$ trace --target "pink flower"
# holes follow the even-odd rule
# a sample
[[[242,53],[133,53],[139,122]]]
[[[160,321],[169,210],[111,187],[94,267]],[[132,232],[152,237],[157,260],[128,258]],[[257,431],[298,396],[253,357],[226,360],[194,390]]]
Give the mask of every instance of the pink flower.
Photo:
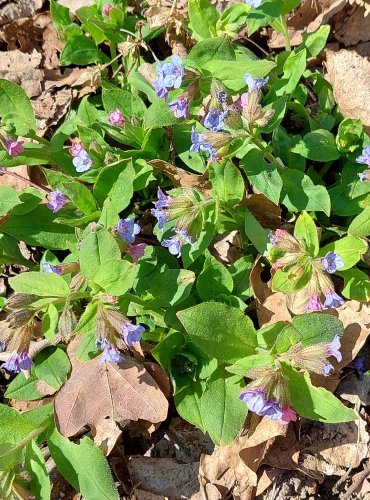
[[[79,138],[74,138],[70,141],[72,142],[72,146],[69,148],[69,152],[73,157],[77,157],[84,148]]]
[[[248,103],[249,98],[248,93],[244,93],[241,95],[240,102],[242,108],[247,107]]]
[[[115,109],[115,110],[110,112],[109,115],[108,122],[112,125],[114,125],[119,126],[123,124],[125,120],[123,115],[119,108]]]
[[[137,244],[132,244],[127,247],[126,251],[132,258],[135,264],[136,264],[140,257],[141,258],[144,254],[144,252],[147,245],[144,243],[139,243]]]
[[[291,421],[295,421],[297,420],[297,416],[293,409],[289,407],[283,407],[282,410],[282,417],[280,421],[279,419],[279,423],[283,424],[287,424]]]
[[[108,16],[110,11],[112,7],[112,5],[108,3],[107,3],[105,4],[104,4],[102,9],[103,15]]]
[[[16,157],[24,152],[24,148],[23,143],[25,141],[20,141],[12,139],[13,138],[8,138],[5,143],[8,154],[13,157]]]

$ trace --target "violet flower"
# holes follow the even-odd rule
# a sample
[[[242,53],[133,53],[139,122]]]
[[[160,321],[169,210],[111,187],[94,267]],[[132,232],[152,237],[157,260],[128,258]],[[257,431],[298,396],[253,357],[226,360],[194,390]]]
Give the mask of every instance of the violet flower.
[[[135,236],[140,233],[141,227],[136,223],[134,218],[127,218],[125,219],[121,219],[118,224],[117,229],[118,233],[122,240],[123,240],[129,243],[133,243],[135,240]]]
[[[13,157],[16,157],[24,152],[24,147],[23,145],[24,141],[15,140],[11,138],[7,138],[9,139],[6,139],[5,144],[8,154]]]
[[[340,351],[341,345],[340,337],[337,334],[330,343],[325,344],[326,354],[327,356],[331,356],[335,357],[338,363],[342,361],[342,355]]]
[[[319,297],[317,294],[312,294],[310,297],[305,309],[308,311],[320,311],[320,313],[324,309]]]
[[[213,132],[217,132],[224,129],[225,125],[223,120],[225,116],[225,113],[220,111],[216,108],[214,108],[209,111],[205,117],[203,124],[206,128],[212,130]]]
[[[155,208],[151,210],[152,215],[156,217],[158,221],[158,228],[163,229],[165,221],[167,222],[169,215],[165,208],[168,208],[169,202],[173,199],[169,196],[164,194],[162,190],[159,187],[157,191],[158,200],[154,204]]]
[[[329,362],[324,365],[322,370],[325,377],[329,376],[334,370],[334,366],[330,363]]]
[[[343,268],[344,266],[341,256],[331,251],[329,251],[322,260],[323,267],[325,268],[328,273],[332,274],[336,272],[338,270]]]
[[[58,275],[62,275],[62,269],[61,267],[56,265],[56,266],[49,263],[45,261],[41,261],[40,263],[42,268],[41,272],[57,274]]]
[[[117,363],[119,363],[125,359],[120,353],[116,347],[108,342],[108,340],[104,338],[96,339],[96,347],[103,351],[103,352],[99,361],[99,365],[103,364],[106,361]]]
[[[189,234],[186,230],[182,230],[177,228],[173,228],[176,234],[169,239],[162,240],[161,245],[164,247],[168,248],[170,253],[180,259],[181,255],[182,246],[187,243],[192,244],[191,238]]]
[[[15,350],[10,356],[6,362],[1,365],[1,367],[11,372],[18,373],[22,370],[29,370],[34,363],[28,355],[27,351],[23,351],[18,354]]]
[[[189,151],[192,153],[198,152],[199,151],[206,152],[210,155],[210,159],[213,161],[217,160],[216,159],[216,150],[209,143],[205,142],[204,138],[204,134],[196,132],[194,125],[192,128],[191,136],[191,140],[192,144]]]
[[[109,113],[108,122],[112,125],[119,126],[123,124],[125,120],[125,119],[122,113],[119,108],[117,108]]]
[[[73,158],[72,162],[76,169],[76,171],[80,173],[88,170],[92,167],[92,163],[93,163],[88,153],[83,149],[79,152],[79,154]]]
[[[273,420],[281,420],[283,416],[282,410],[277,403],[271,400],[267,400],[267,396],[263,389],[259,388],[251,388],[253,389],[248,389],[242,392],[239,397],[241,401],[245,402],[249,410],[255,413],[260,416],[265,416]]]
[[[140,258],[144,256],[145,249],[147,245],[148,244],[143,243],[139,243],[137,244],[130,244],[126,249],[126,253],[132,257],[134,263],[136,264]]]
[[[367,146],[363,148],[362,154],[358,157],[356,158],[356,162],[360,164],[364,164],[370,166],[370,146]]]
[[[264,85],[268,82],[269,78],[268,76],[264,78],[253,78],[251,74],[247,72],[244,76],[244,80],[245,82],[248,86],[248,91],[250,92],[254,89],[258,89],[256,90],[260,91]]]
[[[122,333],[123,339],[127,346],[131,347],[135,342],[139,342],[142,334],[145,330],[145,328],[141,325],[136,325],[130,322],[131,321],[126,321],[123,326],[122,329]]]
[[[180,97],[176,99],[169,103],[169,108],[176,118],[180,118],[182,117],[186,119],[188,119],[190,115],[189,114],[189,110],[188,101],[186,97],[180,96]]]
[[[344,304],[344,300],[333,290],[328,290],[325,294],[325,299],[324,306],[330,308],[334,309],[339,307],[343,305]]]
[[[158,75],[160,80],[163,82],[163,86],[167,88],[174,88],[176,89],[180,87],[185,73],[181,57],[177,55],[174,55],[171,60],[171,62],[165,63],[158,63],[156,67],[156,71]]]
[[[68,201],[67,197],[65,197],[59,189],[58,189],[51,191],[48,195],[49,202],[47,203],[47,207],[54,212],[54,213],[59,211]]]

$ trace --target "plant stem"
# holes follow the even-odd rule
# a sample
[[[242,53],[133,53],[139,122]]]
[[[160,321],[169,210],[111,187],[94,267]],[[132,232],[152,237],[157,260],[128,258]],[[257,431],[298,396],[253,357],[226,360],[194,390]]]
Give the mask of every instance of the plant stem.
[[[26,183],[33,187],[46,193],[49,194],[50,191],[47,189],[40,186],[36,184],[30,180],[20,175],[15,172],[12,172],[4,169],[4,170],[0,172],[0,175],[4,175],[6,174],[21,180]]]
[[[116,73],[118,68],[118,64],[116,60],[117,58],[116,44],[114,42],[110,42],[109,47],[110,45],[110,53],[112,61],[111,60],[112,65],[112,69],[114,74]]]
[[[50,145],[50,142],[46,139],[37,135],[37,134],[33,132],[29,132],[29,134],[28,134],[30,138],[35,140],[38,141],[38,142],[48,146]]]
[[[267,159],[273,164],[280,170],[285,170],[285,169],[282,165],[272,153],[268,152],[260,140],[251,134],[251,139],[254,144],[262,151],[263,151]]]
[[[291,47],[288,29],[285,15],[281,15],[280,18],[281,23],[283,30],[283,34],[285,46],[285,49],[290,52],[292,50]]]

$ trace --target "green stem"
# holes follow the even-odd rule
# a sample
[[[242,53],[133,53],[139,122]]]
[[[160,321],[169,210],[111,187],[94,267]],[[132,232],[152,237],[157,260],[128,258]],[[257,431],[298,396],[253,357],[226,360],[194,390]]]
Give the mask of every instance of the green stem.
[[[118,68],[117,57],[116,45],[114,42],[110,42],[109,47],[110,45],[110,53],[112,61],[112,67],[113,73],[117,73],[116,72]]]
[[[285,46],[285,49],[290,52],[292,50],[291,47],[288,29],[285,15],[281,15],[280,18],[281,23],[283,30],[283,34]]]
[[[285,170],[284,168],[273,154],[267,151],[265,147],[260,140],[252,135],[251,134],[251,139],[254,144],[263,152],[266,158],[280,170],[280,171]]]
[[[28,136],[32,139],[33,139],[45,145],[50,146],[50,142],[46,139],[37,135],[37,134],[33,132],[29,132]]]

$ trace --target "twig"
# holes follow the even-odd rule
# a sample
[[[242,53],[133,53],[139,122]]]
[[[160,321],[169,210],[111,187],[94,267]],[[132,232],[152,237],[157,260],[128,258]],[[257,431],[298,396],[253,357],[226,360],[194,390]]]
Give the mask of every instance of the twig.
[[[348,500],[356,490],[360,487],[363,482],[370,474],[370,460],[364,470],[360,473],[356,480],[354,481],[353,482],[349,489],[343,494],[342,499],[343,500]]]

